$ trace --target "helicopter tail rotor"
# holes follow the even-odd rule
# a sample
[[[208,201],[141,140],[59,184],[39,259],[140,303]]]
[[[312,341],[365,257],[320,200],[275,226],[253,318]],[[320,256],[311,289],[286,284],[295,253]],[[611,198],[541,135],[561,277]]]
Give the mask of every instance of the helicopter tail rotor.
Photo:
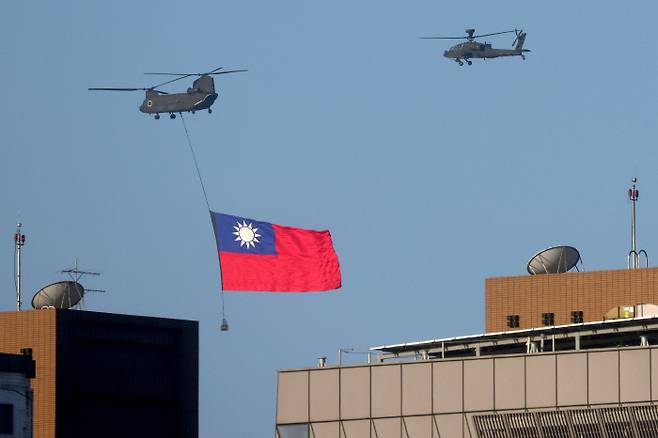
[[[515,29],[516,37],[513,43],[513,45],[514,49],[520,51],[523,49],[523,45],[525,41],[526,35],[526,33],[521,30]]]

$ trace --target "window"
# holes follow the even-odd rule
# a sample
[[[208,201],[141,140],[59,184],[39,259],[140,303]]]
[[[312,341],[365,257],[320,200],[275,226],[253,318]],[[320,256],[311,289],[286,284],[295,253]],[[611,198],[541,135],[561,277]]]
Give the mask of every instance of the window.
[[[520,326],[519,323],[519,315],[508,315],[507,318],[507,326],[510,328],[517,328]]]
[[[551,326],[555,325],[554,320],[554,313],[542,313],[542,324],[545,326]]]
[[[280,438],[309,438],[309,428],[308,424],[298,424],[294,425],[281,425],[277,427],[277,430]]]
[[[583,315],[583,311],[572,311],[571,314],[571,322],[574,323],[583,323],[584,321]]]
[[[13,405],[9,404],[0,404],[0,434],[4,434],[13,435]]]

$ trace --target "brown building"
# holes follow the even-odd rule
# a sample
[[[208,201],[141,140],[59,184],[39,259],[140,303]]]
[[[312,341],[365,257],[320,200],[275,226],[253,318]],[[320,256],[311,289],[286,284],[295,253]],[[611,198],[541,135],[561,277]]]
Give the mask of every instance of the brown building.
[[[485,320],[486,332],[491,332],[594,321],[601,321],[611,309],[621,306],[634,306],[638,304],[658,304],[658,268],[600,271],[490,278],[485,281]]]
[[[21,355],[16,355],[0,353],[0,437],[23,438],[32,438],[32,423],[33,397],[31,387],[31,380],[35,375],[35,364],[28,349],[23,351]]]
[[[25,348],[31,348],[36,365],[36,375],[32,383],[34,395],[34,438],[121,437],[198,437],[198,326],[197,322],[71,310],[46,309],[29,311],[0,313],[0,352],[18,353]]]

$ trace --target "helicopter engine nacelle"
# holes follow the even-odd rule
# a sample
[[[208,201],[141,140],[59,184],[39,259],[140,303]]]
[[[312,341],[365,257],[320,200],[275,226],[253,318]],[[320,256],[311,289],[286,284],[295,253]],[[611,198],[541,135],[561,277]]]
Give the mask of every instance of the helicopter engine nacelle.
[[[213,78],[207,75],[203,75],[197,79],[193,82],[193,86],[192,88],[200,92],[210,94],[215,94],[214,82]]]

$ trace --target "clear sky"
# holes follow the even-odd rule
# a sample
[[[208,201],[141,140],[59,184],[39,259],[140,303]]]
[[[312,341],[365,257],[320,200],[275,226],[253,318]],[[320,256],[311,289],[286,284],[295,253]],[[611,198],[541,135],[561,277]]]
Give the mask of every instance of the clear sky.
[[[624,268],[629,247],[629,202],[626,194],[632,175],[639,177],[638,241],[652,260],[658,255],[658,234],[654,230],[658,213],[657,128],[658,68],[654,2],[342,1],[121,1],[5,2],[0,15],[0,54],[2,61],[0,230],[5,233],[5,251],[0,251],[0,309],[14,309],[11,238],[18,214],[25,225],[24,281],[27,298],[42,285],[64,278],[57,272],[79,257],[83,268],[104,272],[101,278],[84,280],[85,286],[109,291],[85,299],[88,310],[191,319],[200,321],[200,437],[269,437],[273,432],[277,368],[314,366],[317,356],[326,355],[333,364],[339,347],[365,348],[369,346],[483,332],[483,279],[492,276],[524,274],[526,261],[538,250],[556,244],[572,244],[581,250],[586,270]],[[344,288],[336,292],[313,294],[229,293],[226,298],[230,332],[220,333],[218,262],[211,226],[179,119],[156,121],[138,112],[143,94],[88,92],[94,86],[142,87],[156,83],[145,71],[205,71],[219,66],[250,69],[248,73],[220,76],[215,83],[221,95],[212,112],[186,116],[213,209],[285,225],[331,230],[342,267]],[[528,57],[481,61],[462,67],[440,56],[452,42],[418,40],[423,35],[460,35],[469,26],[486,33],[516,28],[527,30]],[[512,47],[513,34],[487,39],[497,46]],[[164,91],[184,90],[190,84],[182,80]]]

